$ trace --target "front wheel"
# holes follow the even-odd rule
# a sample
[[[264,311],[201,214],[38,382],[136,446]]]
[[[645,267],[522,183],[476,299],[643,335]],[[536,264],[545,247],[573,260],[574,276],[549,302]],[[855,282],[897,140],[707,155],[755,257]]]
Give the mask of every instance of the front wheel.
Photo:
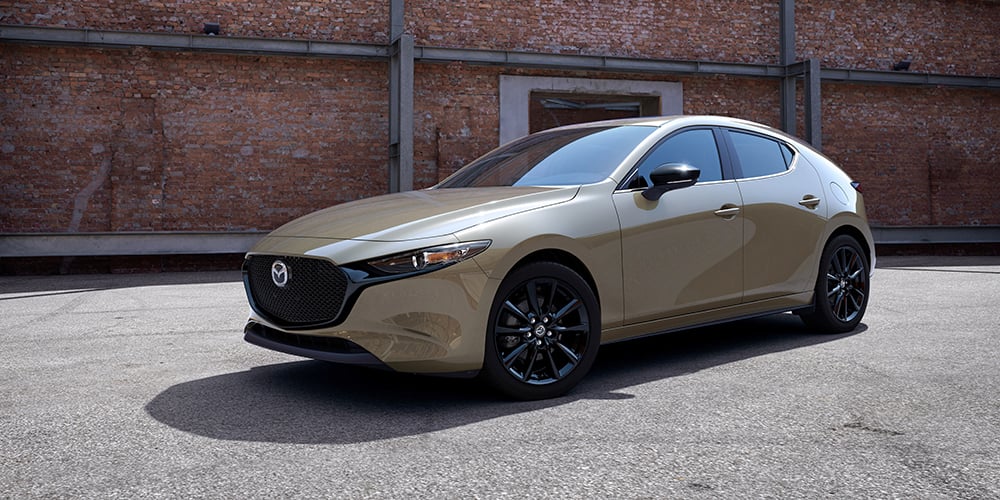
[[[586,281],[570,268],[554,262],[538,262],[518,268],[503,280],[492,305],[482,374],[487,383],[506,395],[519,399],[530,400],[552,398],[566,393],[586,375],[596,358],[600,339],[600,310],[594,293]]]
[[[830,241],[825,248],[821,257],[818,279],[815,287],[814,306],[813,310],[801,315],[807,325],[816,329],[823,333],[842,333],[852,331],[860,322],[866,310],[869,296],[869,263],[859,243],[852,236],[840,235]]]

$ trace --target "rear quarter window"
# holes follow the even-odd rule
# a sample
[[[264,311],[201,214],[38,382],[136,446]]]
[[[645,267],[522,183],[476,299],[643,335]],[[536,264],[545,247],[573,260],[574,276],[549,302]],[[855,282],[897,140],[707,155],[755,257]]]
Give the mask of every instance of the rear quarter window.
[[[786,171],[790,165],[793,155],[791,150],[783,143],[754,134],[729,130],[729,135],[742,170],[742,177],[747,178],[771,175]]]

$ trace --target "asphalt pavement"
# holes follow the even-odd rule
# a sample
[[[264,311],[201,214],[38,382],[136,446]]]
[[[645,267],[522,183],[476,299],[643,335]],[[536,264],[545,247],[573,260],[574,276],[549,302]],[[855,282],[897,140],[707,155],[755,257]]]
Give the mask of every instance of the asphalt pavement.
[[[332,365],[268,351],[243,342],[241,331],[248,309],[238,272],[32,277],[0,277],[0,498],[273,498],[278,497],[385,498],[1000,498],[1000,258],[882,258],[873,280],[872,301],[861,328],[847,335],[812,335],[795,316],[785,314],[607,346],[583,384],[564,398],[530,403],[504,401],[472,381],[423,377]]]

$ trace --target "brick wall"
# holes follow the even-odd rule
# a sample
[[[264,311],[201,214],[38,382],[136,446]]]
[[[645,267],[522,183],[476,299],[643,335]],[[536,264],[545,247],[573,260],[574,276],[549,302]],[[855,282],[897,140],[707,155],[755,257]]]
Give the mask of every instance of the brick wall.
[[[1000,115],[989,110],[1000,110],[1000,93],[996,91],[838,84],[823,84],[823,134],[824,152],[862,183],[870,222],[877,224],[910,225],[961,225],[1000,224],[1000,200],[996,197],[994,180],[1000,169]]]
[[[406,5],[406,30],[415,35],[417,44],[450,47],[462,47],[674,59],[715,60],[767,63],[776,62],[778,55],[778,2],[751,2],[735,0],[651,2],[642,0],[622,0],[611,2],[588,0],[560,0],[542,3],[519,0],[457,0],[445,2],[434,0],[407,0]]]
[[[389,2],[368,0],[259,0],[251,1],[213,0],[79,0],[32,1],[0,0],[0,23],[73,28],[82,28],[129,31],[166,32],[197,34],[202,32],[204,22],[219,22],[221,36],[307,38],[355,42],[388,43]]]
[[[0,232],[25,231],[219,230],[269,229],[318,207],[386,192],[387,70],[384,64],[348,61],[154,52],[142,49],[108,50],[4,46],[0,135],[3,203]]]
[[[1000,75],[1000,51],[997,34],[1000,29],[1000,4],[994,1],[974,0],[899,0],[881,1],[859,0],[796,0],[797,56],[801,58],[818,57],[824,67],[890,70],[893,64],[905,58],[913,60],[909,71],[935,73],[992,76]]]

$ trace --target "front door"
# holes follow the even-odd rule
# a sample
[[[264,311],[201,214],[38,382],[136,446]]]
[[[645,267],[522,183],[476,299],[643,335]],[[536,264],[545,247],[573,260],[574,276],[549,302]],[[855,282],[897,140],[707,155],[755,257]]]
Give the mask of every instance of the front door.
[[[735,180],[724,179],[714,132],[710,129],[687,129],[670,136],[655,147],[640,163],[632,183],[613,195],[621,226],[626,325],[736,304],[741,301],[743,289],[743,239],[742,200]],[[701,169],[701,177],[695,186],[669,191],[656,201],[646,200],[641,194],[644,186],[651,184],[647,174],[655,167],[667,163],[683,163]]]

